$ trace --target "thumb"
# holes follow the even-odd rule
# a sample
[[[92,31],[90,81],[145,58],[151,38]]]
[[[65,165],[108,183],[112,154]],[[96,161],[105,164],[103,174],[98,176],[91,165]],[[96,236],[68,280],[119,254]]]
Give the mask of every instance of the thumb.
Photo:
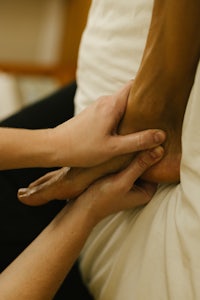
[[[119,155],[135,152],[153,148],[163,143],[166,137],[165,132],[161,130],[155,129],[150,129],[148,130],[142,131],[130,134],[124,135],[117,135],[113,136],[111,141],[112,143],[112,148],[115,153],[116,156]]]
[[[133,186],[133,188],[129,191],[124,199],[123,200],[127,202],[123,204],[125,204],[127,209],[129,209],[147,204],[152,198],[155,193],[157,189],[157,184],[150,183],[143,181],[145,182],[140,182],[138,186],[138,184]]]
[[[124,190],[129,191],[131,190],[134,184],[134,183],[146,170],[159,161],[160,161],[163,156],[164,152],[164,149],[160,146],[153,149],[144,151],[138,154],[128,166],[120,172],[114,175],[113,174],[114,181],[114,185]]]

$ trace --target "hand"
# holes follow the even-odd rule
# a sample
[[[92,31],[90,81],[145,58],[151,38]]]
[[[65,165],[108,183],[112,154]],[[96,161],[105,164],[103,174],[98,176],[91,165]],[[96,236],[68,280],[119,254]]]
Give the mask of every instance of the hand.
[[[97,165],[119,155],[135,152],[154,147],[163,141],[165,135],[163,131],[155,130],[151,130],[125,135],[117,135],[117,128],[125,112],[130,89],[132,82],[129,82],[121,91],[111,96],[105,96],[100,98],[94,103],[75,117],[51,130],[50,129],[54,153],[56,153],[55,161],[58,166],[76,166],[87,167]],[[156,138],[160,138],[160,142]]]
[[[19,189],[18,194],[18,199],[25,204],[35,206],[44,204],[50,201],[55,199],[59,200],[63,200],[76,197],[79,195],[94,181],[93,174],[90,169],[74,169],[74,172],[68,168],[61,168],[61,169],[48,173],[42,177],[30,184],[28,188],[23,188]],[[161,157],[154,161],[154,163],[158,162]]]
[[[156,190],[157,185],[143,181],[139,181],[138,178],[152,165],[160,160],[164,152],[162,147],[158,147],[152,150],[144,151],[137,155],[128,167],[122,171],[114,175],[109,175],[104,178],[99,180],[93,184],[82,194],[77,198],[75,202],[79,207],[80,210],[89,209],[91,218],[93,218],[95,224],[96,224],[108,215],[119,212],[119,211],[133,208],[139,206],[143,205],[150,201]]]
[[[42,205],[52,200],[64,200],[71,196],[70,191],[68,187],[68,174],[69,168],[65,167],[62,168],[55,171],[49,172],[35,181],[31,183],[28,187],[29,188],[20,188],[18,191],[18,199],[25,204],[29,205],[34,206]],[[74,192],[72,195],[76,195]]]

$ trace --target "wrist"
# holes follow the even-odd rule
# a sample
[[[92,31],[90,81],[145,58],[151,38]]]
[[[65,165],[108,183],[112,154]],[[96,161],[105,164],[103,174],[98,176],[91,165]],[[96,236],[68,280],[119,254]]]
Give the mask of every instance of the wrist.
[[[91,198],[91,195],[86,192],[84,193],[80,195],[80,196],[71,203],[68,205],[70,205],[72,210],[79,216],[79,221],[82,220],[82,224],[85,228],[84,230],[88,232],[91,232],[93,229],[101,220],[99,217],[97,212],[96,211],[96,206],[94,202],[94,199]]]
[[[51,167],[57,167],[70,166],[70,151],[69,136],[67,127],[66,124],[63,130],[63,128],[62,124],[54,128],[46,129],[47,141],[48,154],[47,158],[49,161]],[[65,134],[62,133],[64,132]]]
[[[54,128],[50,128],[42,130],[42,135],[43,139],[42,144],[43,144],[45,149],[43,154],[43,163],[45,167],[55,167],[59,166],[58,161],[58,149],[57,145],[56,136],[54,132]]]

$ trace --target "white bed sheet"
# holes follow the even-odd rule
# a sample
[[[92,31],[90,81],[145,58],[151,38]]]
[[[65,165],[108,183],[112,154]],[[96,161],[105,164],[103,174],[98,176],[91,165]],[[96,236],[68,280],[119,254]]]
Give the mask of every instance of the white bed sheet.
[[[143,209],[120,213],[106,219],[97,226],[91,235],[83,251],[81,258],[81,267],[85,280],[97,300],[172,300],[200,300],[200,116],[200,65],[197,71],[195,82],[189,100],[184,120],[182,139],[181,183],[177,185],[161,185],[152,201]]]

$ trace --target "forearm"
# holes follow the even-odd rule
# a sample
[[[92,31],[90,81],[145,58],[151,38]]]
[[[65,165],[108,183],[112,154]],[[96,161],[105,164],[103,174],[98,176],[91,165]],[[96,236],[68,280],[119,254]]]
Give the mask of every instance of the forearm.
[[[125,134],[129,132],[137,131],[152,128],[159,128],[165,131],[167,136],[166,140],[164,144],[165,150],[165,154],[164,159],[145,174],[145,179],[160,182],[178,182],[180,178],[181,144],[182,126],[186,107],[194,80],[197,66],[200,56],[200,20],[199,16],[200,6],[200,1],[194,1],[180,0],[175,2],[172,0],[167,0],[163,1],[155,0],[151,24],[141,64],[130,93],[126,112],[120,128],[120,133]]]
[[[130,119],[133,110],[133,115],[135,118],[135,106],[138,102],[138,119],[142,117],[142,113],[144,113],[144,118],[151,113],[147,110],[153,110],[155,119],[162,114],[166,114],[171,113],[170,109],[174,109],[178,104],[179,113],[184,114],[185,108],[191,88],[193,83],[197,65],[200,55],[200,20],[199,16],[200,6],[200,1],[195,0],[191,1],[183,0],[176,1],[170,0],[159,1],[155,0],[151,23],[142,61],[129,97],[127,112],[125,118]],[[128,129],[125,129],[125,123],[122,132],[127,133]],[[139,129],[143,129],[140,124]],[[152,122],[151,126],[155,125]]]
[[[72,206],[66,207],[61,212],[40,235],[35,240],[0,276],[0,298],[12,300],[16,299],[27,300],[48,300],[52,299],[74,262],[77,258],[86,240],[94,225],[93,221],[89,215],[88,217],[88,209],[79,208],[79,206],[75,207]]]
[[[174,79],[179,80],[184,80],[185,77],[188,78],[188,74],[193,77],[196,69],[200,54],[200,20],[199,16],[200,6],[200,0],[194,0],[190,1],[184,0],[175,1],[171,0],[164,0],[161,5],[159,0],[155,0],[154,14],[155,16],[162,15],[161,20],[159,20],[161,31],[160,35],[155,36],[155,42],[158,48],[161,52],[165,66],[165,72]],[[149,38],[147,44],[146,50],[144,54],[145,56],[149,48],[149,44],[153,44],[153,52],[156,47],[152,42],[153,29],[156,25],[154,16],[152,17],[152,32],[150,28]]]
[[[200,22],[199,18],[200,2],[199,0],[191,0],[193,1],[181,0],[176,1],[170,0],[155,0],[149,32],[143,56],[141,67],[142,68],[148,58],[152,59],[155,58],[157,63],[154,67],[157,67],[169,76],[177,79],[182,78],[189,72],[195,69],[199,58],[200,42],[199,38],[200,34],[199,30]]]
[[[53,153],[52,144],[49,137],[49,130],[36,130],[20,129],[4,128],[0,128],[0,169],[4,169],[32,167],[45,167],[53,165]]]

